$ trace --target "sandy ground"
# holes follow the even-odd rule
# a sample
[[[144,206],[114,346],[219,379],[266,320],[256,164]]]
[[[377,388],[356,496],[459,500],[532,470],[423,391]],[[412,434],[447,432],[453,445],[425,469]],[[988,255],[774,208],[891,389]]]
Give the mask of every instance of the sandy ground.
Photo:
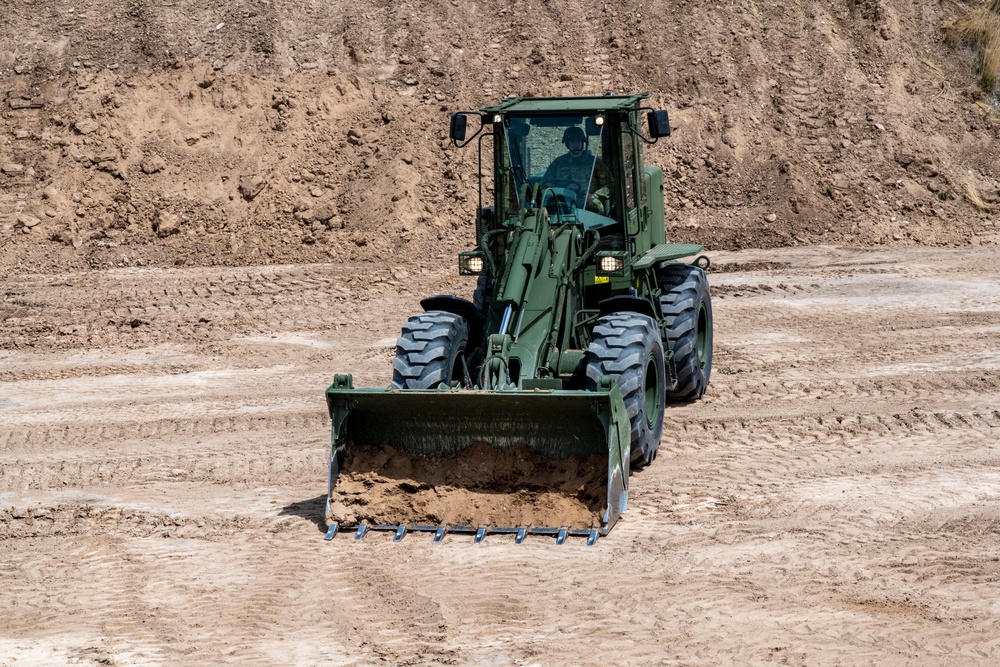
[[[717,353],[710,391],[703,402],[669,409],[659,459],[632,477],[629,509],[612,533],[592,547],[537,537],[515,546],[512,536],[490,536],[479,546],[459,535],[434,545],[428,536],[321,539],[329,426],[322,395],[334,372],[353,372],[358,386],[387,385],[394,338],[422,295],[467,286],[444,269],[412,267],[410,281],[386,278],[364,290],[352,289],[353,266],[325,264],[230,268],[120,269],[5,278],[0,359],[0,609],[0,665],[393,665],[402,664],[513,665],[787,664],[796,665],[1000,665],[1000,557],[1000,448],[1000,261],[995,246],[969,249],[906,248],[865,250],[813,246],[712,254]]]

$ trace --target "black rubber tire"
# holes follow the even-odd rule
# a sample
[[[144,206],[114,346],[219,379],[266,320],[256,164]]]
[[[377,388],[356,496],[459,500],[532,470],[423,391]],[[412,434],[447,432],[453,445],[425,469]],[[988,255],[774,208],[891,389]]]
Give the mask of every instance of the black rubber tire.
[[[461,381],[463,377],[462,361],[458,358],[465,351],[468,341],[468,327],[466,321],[457,315],[442,311],[431,311],[412,316],[403,327],[401,336],[397,340],[396,354],[393,364],[392,388],[403,389],[434,389],[443,382]]]
[[[708,280],[703,270],[696,266],[684,264],[670,264],[657,272],[657,279],[662,292],[660,300],[662,312],[667,322],[667,344],[674,354],[674,361],[678,376],[678,386],[672,391],[666,391],[667,399],[672,402],[686,402],[701,399],[708,387],[712,364],[713,336],[712,308]]]
[[[655,320],[645,315],[629,312],[618,312],[601,317],[593,329],[593,340],[589,347],[586,374],[586,388],[592,391],[597,389],[599,379],[605,376],[613,378],[620,388],[631,423],[631,467],[641,467],[652,462],[657,453],[663,429],[666,382],[662,342]]]
[[[476,311],[485,317],[489,307],[492,288],[492,282],[487,274],[480,274],[477,279],[477,284],[474,292],[472,301]]]

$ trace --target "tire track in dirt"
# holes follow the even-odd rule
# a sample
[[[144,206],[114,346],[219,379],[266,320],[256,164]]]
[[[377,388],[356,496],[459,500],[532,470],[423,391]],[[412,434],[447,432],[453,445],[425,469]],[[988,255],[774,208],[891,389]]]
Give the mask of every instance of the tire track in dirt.
[[[203,516],[143,509],[132,507],[74,501],[57,501],[48,503],[34,502],[29,507],[0,507],[0,537],[12,541],[51,537],[99,535],[119,537],[173,537],[201,539],[229,538],[249,528],[265,531],[271,527],[284,525],[285,520],[262,519],[244,514],[228,516],[209,514]]]
[[[881,531],[919,516],[997,499],[997,450],[991,446],[1000,423],[1000,413],[994,410],[929,411],[907,404],[928,402],[991,405],[995,387],[988,376],[947,375],[943,377],[909,377],[853,383],[823,381],[758,383],[744,381],[727,388],[725,380],[712,386],[721,394],[722,417],[691,419],[706,407],[668,411],[658,471],[670,480],[647,482],[650,470],[633,479],[633,512],[654,519],[664,507],[669,521],[684,524],[765,518],[801,530],[826,530],[832,535],[850,535],[860,528]],[[805,397],[820,399],[821,410],[793,407]],[[898,450],[916,453],[906,466],[898,465]],[[725,416],[725,412],[751,408],[755,417]],[[839,403],[836,416],[814,414],[828,409],[832,399]],[[761,418],[760,405],[773,406],[774,418]],[[850,491],[854,505],[846,506],[839,494]],[[776,417],[790,411],[807,413],[793,419]],[[843,554],[829,553],[830,562],[843,561]],[[678,443],[669,441],[670,433],[682,433]],[[857,398],[879,398],[874,403]],[[804,391],[818,385],[821,391]]]
[[[444,603],[425,577],[411,578],[390,563],[401,547],[374,536],[359,544],[353,543],[348,535],[342,535],[331,543],[324,543],[312,554],[316,575],[316,585],[300,592],[297,598],[298,612],[308,617],[319,619],[333,606],[334,616],[349,625],[352,642],[339,644],[353,657],[344,664],[414,665],[461,662],[458,652],[449,645],[450,624],[442,608]],[[429,553],[436,553],[441,544],[430,550],[412,540],[407,546],[413,549],[413,558],[426,562]],[[284,553],[278,558],[283,562],[287,559],[289,571],[295,569],[294,561],[301,560],[296,553]],[[319,632],[319,628],[308,628],[302,634]]]
[[[630,506],[612,533],[592,547],[537,538],[515,546],[512,537],[446,537],[444,545],[411,533],[399,545],[382,533],[356,543],[346,534],[324,543],[320,527],[329,431],[319,377],[360,368],[378,383],[388,377],[387,349],[372,347],[372,338],[397,333],[383,313],[401,308],[405,297],[343,302],[360,319],[378,311],[381,330],[344,338],[320,328],[316,336],[280,328],[273,344],[250,337],[161,348],[164,357],[77,354],[8,352],[8,388],[23,404],[0,407],[0,603],[31,604],[27,617],[4,624],[4,634],[69,659],[230,664],[546,664],[558,662],[715,665],[729,662],[810,664],[992,664],[1000,658],[991,585],[998,574],[994,549],[1000,525],[1000,493],[996,373],[986,356],[998,341],[982,289],[946,313],[941,282],[953,278],[954,255],[916,255],[905,279],[898,268],[907,253],[856,254],[810,250],[748,256],[745,263],[789,259],[760,278],[741,271],[725,271],[723,285],[802,285],[802,290],[718,300],[716,373],[705,401],[668,408],[659,458],[630,479]],[[339,294],[283,268],[245,290],[287,289],[261,320],[294,323],[311,298]],[[163,282],[171,292],[156,308],[217,300],[211,308],[237,307],[272,295],[222,296],[199,272],[178,271]],[[894,280],[909,280],[914,306],[889,312],[880,307],[908,290],[879,291],[879,270],[892,267]],[[130,365],[124,388],[112,389],[105,364]],[[62,634],[65,626],[81,637],[108,637],[99,646]],[[153,317],[185,319],[197,314],[194,307]],[[295,347],[294,335],[332,347]],[[169,374],[173,364],[192,370],[187,378]],[[67,396],[59,401],[27,403],[57,392]],[[958,358],[969,360],[970,371],[946,365]],[[971,334],[950,340],[948,326]],[[860,267],[828,267],[857,260]]]
[[[196,662],[212,662],[221,652],[226,663],[237,664],[270,665],[287,661],[293,642],[286,643],[283,628],[295,628],[289,635],[303,632],[300,626],[316,618],[315,611],[300,603],[306,590],[316,588],[317,583],[302,561],[302,556],[295,552],[284,558],[281,553],[288,550],[287,546],[267,542],[250,549],[234,548],[232,565],[226,586],[208,599],[200,596],[172,597],[182,614],[189,616],[209,615],[220,620],[222,628],[237,624],[249,628],[246,641],[234,644],[229,637],[216,631],[206,632],[192,654]],[[326,611],[340,606],[327,598]],[[314,637],[313,646],[319,646],[323,644],[321,637]],[[331,637],[327,641],[335,646],[337,638]],[[300,607],[300,614],[294,612],[295,607]]]
[[[0,493],[8,491],[43,491],[70,487],[90,489],[174,481],[243,486],[292,484],[304,478],[315,477],[319,482],[329,449],[320,442],[301,451],[282,448],[276,452],[270,449],[250,448],[237,452],[197,453],[136,456],[53,456],[31,461],[19,459],[5,461],[0,471]]]
[[[8,399],[6,420],[20,425],[45,424],[67,421],[78,423],[109,421],[106,411],[112,412],[112,420],[117,417],[143,418],[150,421],[193,416],[188,400],[196,396],[203,403],[201,410],[209,414],[238,417],[254,410],[263,413],[301,412],[312,406],[319,412],[324,409],[323,391],[329,382],[327,373],[298,374],[288,363],[279,366],[232,368],[228,370],[209,368],[182,374],[66,378],[56,381],[30,381],[6,384],[3,388]],[[279,362],[286,361],[296,352],[274,346],[259,352]],[[58,395],[58,404],[50,399]],[[371,348],[381,351],[382,345]]]
[[[182,375],[202,370],[201,366],[190,359],[179,356],[173,361],[142,363],[115,363],[58,369],[46,368],[34,365],[17,368],[6,367],[0,370],[0,383],[7,383],[41,381],[54,381],[85,377],[94,378],[104,378],[117,375],[139,375],[143,374],[168,375]],[[9,358],[13,366],[17,361]]]
[[[522,545],[514,545],[512,536],[489,536],[481,546],[473,544],[471,536],[448,536],[443,544],[432,544],[429,535],[410,535],[401,546],[388,543],[388,536],[375,536],[358,545],[339,537],[328,547],[340,563],[362,564],[366,585],[336,589],[336,598],[372,631],[365,633],[363,645],[373,645],[375,653],[392,664],[423,664],[450,660],[465,664],[529,664],[538,655],[530,646],[545,643],[557,652],[576,649],[564,639],[585,637],[578,614],[573,620],[547,611],[548,604],[564,608],[560,601],[579,599],[580,589],[591,577],[590,573],[566,583],[567,590],[546,591],[544,606],[535,598],[511,595],[510,591],[528,580],[563,579],[559,569],[567,553],[579,553],[583,542],[555,548],[551,539],[530,538]],[[434,614],[421,613],[416,623],[390,623],[384,613],[394,613],[401,604],[404,617],[412,615],[408,610],[410,602],[421,606],[424,599],[433,600]],[[386,571],[384,558],[402,549],[420,577],[413,579],[396,567]],[[379,557],[373,575],[373,588],[369,589],[370,558]],[[375,596],[389,592],[396,600],[379,603]]]
[[[672,647],[680,653],[698,657],[692,664],[719,664],[713,656],[739,655],[765,661],[795,654],[797,664],[838,664],[845,660],[855,665],[857,656],[876,656],[890,650],[911,660],[926,660],[926,656],[969,655],[984,661],[998,654],[990,628],[989,601],[975,596],[965,598],[974,604],[963,612],[967,630],[960,633],[942,631],[940,622],[954,619],[936,598],[939,591],[943,600],[967,593],[964,582],[950,591],[939,582],[915,583],[893,574],[897,559],[889,553],[908,546],[907,534],[879,538],[874,546],[853,536],[840,540],[836,531],[824,526],[783,526],[772,521],[732,523],[731,518],[720,524],[703,515],[701,520],[634,536],[644,548],[659,556],[659,565],[644,573],[662,594],[643,596],[627,606],[647,610],[647,623],[658,629],[672,628],[676,637]],[[760,624],[760,633],[748,638],[742,628],[748,623]],[[803,605],[811,609],[808,620],[798,611]],[[637,527],[626,523],[623,527],[631,534]],[[788,559],[788,553],[802,554],[800,558]]]
[[[986,403],[992,400],[1000,380],[1000,376],[994,371],[960,372],[946,372],[928,376],[915,377],[911,375],[883,376],[878,378],[860,377],[848,380],[824,378],[817,373],[811,373],[810,379],[780,379],[758,371],[753,377],[739,377],[746,374],[726,373],[726,369],[716,369],[708,395],[715,405],[732,408],[734,404],[752,404],[774,400],[797,402],[807,399],[824,402],[824,407],[829,402],[855,401],[862,400],[894,403],[898,409],[907,405],[952,397],[961,400],[978,400]]]
[[[657,500],[670,507],[678,495],[722,499],[738,494],[751,497],[759,496],[765,489],[786,489],[823,479],[839,480],[843,483],[837,490],[854,492],[865,483],[852,484],[850,476],[878,476],[891,471],[898,480],[928,470],[945,472],[954,467],[956,471],[965,470],[977,477],[989,476],[991,467],[997,464],[1000,454],[994,445],[995,430],[969,433],[943,426],[929,433],[917,431],[844,433],[836,431],[822,437],[803,438],[794,431],[754,429],[760,435],[755,438],[716,432],[717,437],[707,436],[701,444],[681,449],[662,444],[659,459],[661,463],[662,486],[653,484],[665,496]],[[899,487],[887,491],[894,501],[904,506],[908,499]],[[647,488],[645,474],[634,483],[640,488]],[[904,462],[899,459],[900,451],[912,453]],[[926,480],[929,489],[936,489],[931,476]]]
[[[161,618],[135,595],[135,584],[148,575],[135,569],[122,542],[83,537],[69,546],[54,544],[48,553],[12,559],[10,568],[1,575],[3,595],[15,609],[10,625],[11,632],[30,636],[42,628],[59,628],[59,618],[70,616],[87,618],[93,632],[102,624],[118,639],[123,634],[138,634],[139,626],[154,633],[159,646],[147,648],[146,658],[163,657],[163,649],[170,646],[172,638],[163,635]],[[40,580],[73,582],[73,586],[64,586],[61,593],[29,605],[20,604],[19,600]],[[86,656],[93,659],[102,658],[100,649],[78,643],[83,639],[78,633],[69,633],[59,641],[60,648],[72,654],[96,649],[97,655]],[[30,544],[25,543],[19,546],[25,556],[29,553]]]
[[[359,295],[359,272],[356,268],[330,265],[311,265],[307,267],[280,267],[256,273],[231,269],[204,269],[170,272],[154,287],[159,272],[145,270],[101,273],[88,280],[68,277],[56,284],[29,275],[13,279],[4,296],[4,304],[9,313],[0,323],[0,347],[73,347],[114,344],[132,348],[171,341],[182,342],[216,340],[236,334],[245,335],[293,331],[324,331],[356,321],[358,309],[365,310],[364,302],[391,294],[410,292],[410,287],[389,277],[369,277]],[[433,282],[441,282],[447,275],[441,270],[430,274]],[[190,284],[198,276],[200,285]]]
[[[692,455],[700,449],[718,450],[721,443],[727,452],[735,446],[750,452],[763,449],[774,443],[808,445],[826,453],[826,447],[864,445],[874,437],[897,440],[918,436],[922,443],[930,436],[955,436],[966,430],[970,437],[982,441],[994,438],[1000,425],[1000,410],[932,411],[913,408],[909,412],[892,414],[877,413],[837,414],[817,414],[810,412],[801,415],[784,417],[759,412],[755,414],[723,415],[717,418],[675,414],[667,411],[664,431],[665,438],[660,448],[677,454]]]
[[[151,449],[155,446],[167,448],[192,447],[188,440],[200,436],[225,435],[236,439],[241,434],[274,433],[283,440],[314,443],[320,441],[329,430],[329,416],[318,407],[312,410],[261,412],[250,414],[194,415],[188,417],[142,420],[137,416],[132,420],[118,420],[60,423],[41,426],[13,426],[0,433],[0,453],[28,455],[33,453],[69,450],[112,442]],[[198,442],[195,447],[204,449],[205,443]]]
[[[79,583],[70,597],[47,602],[41,614],[25,618],[13,630],[27,632],[48,617],[73,615],[79,624],[91,626],[93,633],[105,632],[114,637],[153,640],[154,655],[145,654],[162,662],[213,663],[269,664],[260,660],[261,656],[241,655],[242,644],[233,644],[226,625],[245,621],[260,630],[285,596],[293,596],[297,587],[302,585],[302,572],[291,570],[286,578],[259,580],[261,554],[236,548],[225,563],[214,562],[204,545],[190,539],[176,540],[135,536],[128,540],[120,538],[85,537],[58,562],[44,564],[45,576]],[[190,623],[191,618],[212,619],[205,623]],[[9,592],[17,597],[17,586]]]
[[[451,611],[449,616],[452,642],[459,647],[466,647],[469,658],[481,663],[527,660],[532,656],[522,648],[524,638],[548,627],[548,620],[531,600],[510,593],[526,579],[530,579],[547,570],[556,573],[559,567],[559,552],[553,553],[551,539],[529,537],[522,545],[515,545],[512,536],[488,536],[482,545],[475,545],[470,536],[447,537],[444,545],[429,545],[424,556],[434,560],[440,559],[445,566],[429,572],[421,584],[422,592],[439,596],[441,605]],[[493,573],[488,577],[481,576],[484,569]],[[451,552],[438,554],[442,547]],[[448,582],[460,582],[458,587]]]
[[[858,532],[894,536],[899,545],[912,539],[912,523],[937,514],[959,512],[1000,499],[1000,476],[994,472],[1000,459],[992,443],[1000,426],[1000,413],[991,409],[997,389],[990,374],[908,375],[848,382],[823,378],[828,366],[817,366],[816,359],[797,351],[798,372],[816,379],[759,381],[743,375],[726,375],[712,385],[714,394],[697,408],[668,411],[664,442],[656,466],[633,478],[632,511],[641,516],[644,526],[631,526],[628,514],[619,530],[634,531],[652,541],[671,533],[670,524],[712,535],[729,532],[727,553],[755,558],[748,569],[726,573],[759,590],[763,600],[771,590],[784,590],[798,604],[805,601],[815,610],[807,626],[823,645],[829,636],[850,643],[852,650],[843,656],[878,655],[884,646],[916,659],[929,655],[963,655],[977,662],[997,657],[999,644],[989,636],[993,616],[985,605],[959,616],[969,629],[943,639],[938,629],[926,630],[926,622],[955,617],[918,600],[945,588],[949,597],[976,601],[983,576],[982,562],[970,568],[974,575],[959,574],[949,591],[948,582],[938,581],[907,594],[907,585],[876,591],[843,585],[843,572],[830,571],[824,595],[823,571],[790,573],[786,561],[773,566],[783,574],[779,579],[761,579],[768,568],[760,560],[783,535],[818,535],[817,545],[794,548],[812,555],[816,563],[848,563],[857,559]],[[784,652],[782,644],[800,634],[801,616],[769,605],[743,613],[773,628],[771,648],[741,642],[741,654],[769,658],[795,655],[809,664],[825,664],[820,658],[839,655],[836,641],[817,654]],[[764,542],[733,551],[732,526],[769,535]],[[707,617],[693,613],[688,624],[717,624],[740,610],[739,602]],[[922,353],[935,338],[919,330],[925,341],[903,341]],[[732,602],[734,593],[721,578],[715,595]],[[716,577],[721,565],[717,557],[707,560],[705,576]],[[927,410],[922,406],[950,404],[981,409]],[[698,417],[713,399],[718,418]],[[985,336],[968,348],[982,350],[996,337]],[[915,453],[905,465],[898,463],[900,450]],[[879,578],[871,572],[858,572],[860,583]],[[669,442],[669,433],[679,433],[681,442]],[[830,630],[824,630],[825,614],[829,613]],[[832,404],[837,406],[834,415],[824,415]],[[898,640],[901,625],[907,641]],[[697,570],[684,573],[697,580]],[[995,514],[986,523],[995,528]],[[771,378],[766,371],[754,375]]]

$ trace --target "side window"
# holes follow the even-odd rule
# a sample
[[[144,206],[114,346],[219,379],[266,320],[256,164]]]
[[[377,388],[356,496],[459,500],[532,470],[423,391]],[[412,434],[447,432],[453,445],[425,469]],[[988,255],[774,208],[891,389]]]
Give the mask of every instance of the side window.
[[[621,136],[623,165],[625,171],[624,175],[625,189],[626,210],[631,211],[637,209],[635,186],[635,160],[632,137],[628,130],[624,129]]]

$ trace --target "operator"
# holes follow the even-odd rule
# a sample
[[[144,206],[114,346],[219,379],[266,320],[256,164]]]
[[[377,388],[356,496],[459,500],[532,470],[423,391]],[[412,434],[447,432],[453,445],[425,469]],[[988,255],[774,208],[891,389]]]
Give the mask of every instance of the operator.
[[[581,195],[586,188],[589,180],[589,191],[584,208],[604,215],[608,215],[613,179],[612,174],[603,161],[599,160],[587,149],[587,136],[580,126],[570,126],[564,131],[562,141],[569,152],[558,157],[550,164],[543,178],[543,185],[558,187],[567,187],[577,193],[578,202],[582,199]]]

